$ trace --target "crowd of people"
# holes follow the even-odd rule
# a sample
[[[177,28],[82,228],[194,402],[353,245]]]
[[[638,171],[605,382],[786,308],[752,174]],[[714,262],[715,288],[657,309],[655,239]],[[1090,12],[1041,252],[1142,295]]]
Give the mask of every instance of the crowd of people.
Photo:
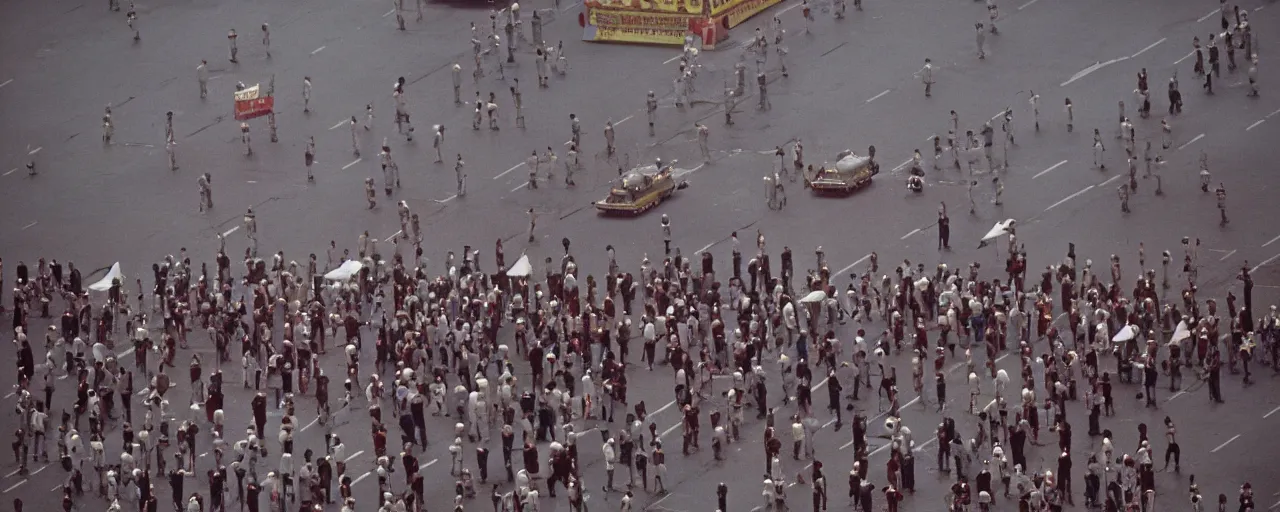
[[[176,511],[288,509],[410,511],[450,507],[461,512],[486,492],[494,510],[535,512],[562,493],[571,510],[583,511],[594,484],[624,512],[669,491],[667,451],[646,403],[628,395],[628,381],[641,371],[670,371],[680,424],[680,455],[691,458],[707,440],[716,461],[733,457],[726,447],[759,438],[764,460],[761,503],[728,505],[729,485],[717,485],[718,510],[788,510],[788,488],[808,485],[815,511],[828,507],[828,468],[815,447],[820,430],[850,426],[855,461],[848,474],[848,502],[861,511],[899,510],[916,486],[915,455],[927,446],[911,430],[934,434],[937,470],[947,473],[949,508],[1002,508],[1002,498],[1030,511],[1059,510],[1076,502],[1106,510],[1154,510],[1157,452],[1178,472],[1181,460],[1175,420],[1165,416],[1163,444],[1141,423],[1136,447],[1112,443],[1117,385],[1141,385],[1145,405],[1154,407],[1161,377],[1172,394],[1183,391],[1184,375],[1207,384],[1207,399],[1221,403],[1223,370],[1250,384],[1254,357],[1280,371],[1280,314],[1255,315],[1249,268],[1241,268],[1242,297],[1204,298],[1197,286],[1199,241],[1184,240],[1181,272],[1167,250],[1154,270],[1139,251],[1136,273],[1126,276],[1119,256],[1111,255],[1101,273],[1069,243],[1066,255],[1035,276],[1015,229],[1008,237],[1004,273],[980,266],[881,265],[876,254],[850,276],[833,275],[819,246],[809,266],[759,233],[745,249],[734,232],[728,263],[706,252],[684,257],[664,216],[662,258],[633,267],[608,250],[608,268],[581,269],[567,238],[561,259],[514,275],[500,239],[488,256],[469,246],[435,264],[426,259],[419,216],[399,200],[400,231],[390,243],[363,233],[355,250],[330,246],[298,263],[280,252],[259,258],[256,214],[248,209],[243,225],[248,247],[235,264],[223,243],[210,262],[180,252],[154,264],[151,283],[116,279],[91,290],[75,265],[51,260],[16,264],[10,310],[17,371],[14,459],[24,477],[36,462],[54,462],[67,475],[61,493],[63,511],[105,502],[106,511],[159,509],[156,479],[165,479]],[[517,5],[490,15],[490,34],[471,30],[476,82],[502,50],[499,25],[505,30],[509,63],[521,41],[535,45],[539,88],[568,69],[562,45],[546,46],[537,11],[526,37]],[[985,160],[994,171],[992,123],[963,136],[954,110],[946,143],[934,136],[934,165]],[[1248,55],[1250,95],[1257,95],[1257,62],[1246,12],[1224,7],[1221,13],[1230,73],[1237,48]],[[769,110],[766,61],[771,52],[787,77],[781,20],[774,18],[772,43],[758,28],[748,50],[757,54],[758,109]],[[1123,211],[1136,187],[1137,163],[1162,164],[1149,143],[1141,150],[1122,101],[1118,136],[1127,146],[1130,179],[1119,188]],[[427,479],[420,458],[433,440],[447,445],[453,492]],[[680,57],[676,106],[692,105],[700,53],[689,40]],[[1102,438],[1098,452],[1076,453],[1068,402],[1087,409],[1087,436]],[[739,59],[724,93],[726,126],[748,88],[745,59]],[[1209,93],[1219,72],[1217,35],[1209,36],[1209,69],[1197,38],[1195,71]],[[497,98],[477,93],[472,129],[499,129]],[[362,416],[369,418],[370,450],[352,450],[336,430]],[[1058,438],[1056,466],[1030,466],[1027,443],[1039,446],[1041,433]],[[940,425],[907,425],[900,412],[915,403],[935,405],[944,418]],[[385,138],[379,155],[385,196],[400,187],[398,167]],[[581,122],[571,114],[565,183],[572,187],[581,141]],[[529,189],[556,169],[554,150],[529,156]],[[393,89],[397,132],[413,139],[402,77]],[[799,139],[791,143],[792,171],[780,146],[776,184],[805,168]],[[324,445],[293,441],[305,428],[297,416],[314,408]],[[1247,481],[1238,489],[1218,489],[1220,509],[1233,493],[1241,511],[1252,509],[1253,489]],[[979,59],[999,15],[989,0],[990,23],[976,26]],[[581,463],[580,449],[595,450],[592,431],[601,433],[599,469]],[[165,124],[169,168],[178,170],[171,111]],[[1137,75],[1141,117],[1151,109],[1145,68]],[[784,468],[783,437],[790,437],[792,459],[809,463],[797,474]],[[708,127],[693,125],[703,162],[711,161]],[[199,179],[201,212],[213,208],[210,174]],[[525,125],[518,80],[510,88],[516,126]],[[883,468],[872,467],[876,436],[889,438]],[[363,125],[351,116],[353,154],[361,155],[357,128],[374,122],[370,104]],[[1176,75],[1169,82],[1170,116],[1182,111]],[[946,207],[939,211],[939,248],[950,247]],[[1210,505],[1192,478],[1188,496],[1195,511]],[[490,474],[489,446],[498,437],[503,468]],[[444,126],[433,126],[435,162],[443,162]],[[968,389],[967,407],[952,407],[947,387]],[[929,98],[936,82],[930,59],[919,74]],[[465,162],[456,158],[457,198],[466,195]],[[659,103],[651,91],[645,105],[651,136]],[[899,390],[898,368],[911,373],[912,400]],[[605,153],[615,154],[613,121],[604,125]],[[376,492],[356,495],[355,484],[376,475]],[[103,143],[113,143],[111,107],[103,116]],[[74,386],[75,401],[55,404],[55,390]],[[454,100],[461,104],[461,65],[453,64]],[[1095,163],[1104,167],[1102,133],[1094,130]],[[1013,145],[1012,109],[1005,110],[1001,130]],[[317,148],[310,137],[304,154],[309,180]],[[184,386],[170,375],[184,360],[190,375]],[[133,4],[126,15],[135,39],[142,38]],[[826,411],[815,411],[813,395],[827,388]],[[373,178],[364,181],[369,208],[377,205]],[[197,72],[203,99],[209,77],[203,60]],[[1016,376],[996,364],[1010,354],[1017,363]],[[238,62],[237,34],[229,32],[230,62]],[[343,375],[330,377],[323,366],[336,358]],[[1163,150],[1172,146],[1168,119],[1162,122]],[[252,155],[248,124],[241,123],[242,145]],[[1209,191],[1207,158],[1201,158],[1202,190]],[[404,2],[395,3],[397,25],[405,29]],[[1225,225],[1225,186],[1215,189]],[[302,92],[308,112],[312,87],[307,76]],[[359,476],[347,468],[357,463],[374,468]],[[262,24],[262,45],[270,49],[269,26]],[[1039,95],[1030,98],[1037,131]],[[1073,129],[1071,100],[1065,100],[1069,131]],[[881,415],[869,413],[872,390]],[[452,503],[429,503],[444,492]],[[806,32],[814,17],[806,1]],[[883,416],[883,434],[870,424]],[[530,209],[530,240],[537,215]]]
[[[917,401],[936,404],[946,417],[936,430],[938,468],[952,473],[954,503],[992,506],[998,493],[1030,510],[1058,509],[1074,501],[1072,479],[1084,478],[1084,502],[1112,509],[1152,510],[1156,453],[1144,425],[1139,426],[1142,442],[1131,450],[1115,447],[1104,421],[1115,413],[1115,385],[1142,383],[1147,406],[1153,406],[1162,374],[1177,391],[1186,371],[1208,383],[1208,399],[1220,402],[1222,369],[1250,378],[1254,347],[1261,343],[1268,363],[1277,368],[1277,312],[1254,319],[1251,276],[1242,268],[1243,295],[1219,302],[1198,296],[1196,246],[1188,240],[1177,285],[1169,283],[1170,253],[1162,254],[1163,279],[1150,269],[1125,278],[1119,257],[1112,255],[1107,275],[1069,249],[1064,258],[1029,276],[1025,248],[1010,234],[1005,273],[991,275],[975,262],[966,269],[904,263],[882,270],[875,254],[840,289],[820,247],[810,269],[796,277],[796,256],[767,246],[762,232],[744,255],[735,232],[729,265],[704,252],[694,261],[670,246],[659,263],[643,259],[634,275],[611,256],[599,279],[579,268],[567,239],[560,262],[546,261],[545,275],[509,275],[502,243],[494,244],[492,273],[482,270],[480,251],[468,247],[433,274],[418,243],[412,259],[393,252],[389,263],[367,236],[353,255],[331,243],[323,266],[313,253],[302,266],[278,252],[265,261],[247,247],[242,265],[234,265],[224,249],[198,266],[185,252],[155,264],[151,286],[114,279],[103,297],[93,297],[75,266],[51,261],[16,268],[12,304],[20,426],[14,434],[14,456],[24,473],[34,460],[57,461],[67,474],[63,506],[68,511],[87,493],[103,497],[114,511],[133,501],[143,511],[157,507],[153,480],[166,477],[177,510],[225,510],[235,476],[235,502],[257,511],[264,494],[273,510],[319,510],[336,499],[348,512],[377,503],[380,511],[424,510],[429,491],[416,458],[432,437],[448,443],[459,511],[489,483],[495,508],[532,512],[562,489],[572,509],[583,511],[588,478],[621,495],[621,510],[629,510],[638,488],[666,493],[667,453],[643,402],[628,400],[628,376],[660,366],[673,373],[685,457],[708,441],[717,460],[727,457],[726,445],[754,438],[748,429],[763,428],[764,509],[783,510],[789,478],[780,461],[786,422],[790,421],[793,459],[808,459],[815,509],[826,507],[828,479],[812,441],[822,425],[812,395],[825,385],[837,431],[844,423],[842,400],[848,398],[856,462],[849,475],[849,498],[868,512],[879,493],[892,511],[914,487],[917,443],[899,411]],[[353,494],[346,445],[332,429],[367,408],[378,493],[372,498]],[[860,403],[872,378],[891,444],[884,472],[872,472],[867,437],[876,436]],[[1100,453],[1074,454],[1066,403],[1080,399],[1088,411],[1088,435],[1103,437]],[[196,352],[189,361],[188,404],[171,405],[165,395],[181,385],[169,376],[182,351],[194,346],[214,348],[213,370]],[[583,420],[598,420],[605,471],[585,472],[579,462]],[[1057,471],[1028,466],[1026,443],[1038,444],[1042,432],[1060,439]],[[327,430],[323,446],[294,446],[303,400]],[[345,367],[341,391],[333,389],[320,361],[333,349]],[[250,395],[251,425],[227,424],[224,409]],[[898,362],[908,359],[915,399],[904,403],[897,381]],[[490,477],[487,442],[495,433],[501,439],[503,473]],[[1174,422],[1166,417],[1165,461],[1181,467]],[[946,389],[952,382],[970,389],[967,409],[949,408]],[[64,380],[77,388],[75,402],[56,406],[52,395]],[[184,492],[185,481],[202,470],[209,492]],[[1016,381],[995,363],[1009,353],[1020,362]],[[965,363],[958,380],[945,371],[948,358]],[[715,375],[732,377],[719,399],[713,391]],[[835,331],[852,320],[857,335],[841,341]],[[114,430],[121,438],[119,454],[104,450]],[[282,411],[279,427],[267,425],[269,407]],[[457,420],[450,433],[428,415]],[[212,462],[195,457],[205,443],[211,446]],[[132,369],[119,360],[126,346],[135,359]],[[42,343],[32,325],[49,324]],[[764,423],[745,424],[746,408]],[[627,466],[624,480],[614,479],[619,464]],[[403,466],[404,483],[394,483],[397,466]],[[977,398],[985,392],[995,396],[985,407]]]

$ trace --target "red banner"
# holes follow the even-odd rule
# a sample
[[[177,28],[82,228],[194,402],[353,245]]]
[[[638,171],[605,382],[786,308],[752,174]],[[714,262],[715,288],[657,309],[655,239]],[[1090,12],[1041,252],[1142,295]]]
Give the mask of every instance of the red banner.
[[[242,121],[268,115],[273,111],[274,99],[271,95],[252,99],[235,101],[235,119]]]

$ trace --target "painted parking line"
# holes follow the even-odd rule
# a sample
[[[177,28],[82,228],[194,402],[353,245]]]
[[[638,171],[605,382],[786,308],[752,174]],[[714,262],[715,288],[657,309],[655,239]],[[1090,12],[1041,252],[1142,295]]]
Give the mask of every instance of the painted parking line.
[[[1196,22],[1203,22],[1207,20],[1220,12],[1220,9],[1214,9],[1205,15],[1199,18]]]
[[[1265,419],[1269,417],[1277,412],[1280,412],[1280,406],[1279,406],[1274,409],[1273,409],[1262,417]]]
[[[357,158],[357,159],[349,163],[342,167],[342,170],[345,170],[361,162],[363,158]]]
[[[1266,119],[1261,119],[1248,126],[1245,131],[1250,131],[1254,128],[1264,123]]]
[[[1044,211],[1047,212],[1077,197],[1086,193],[1094,187],[1094,185],[1090,185],[1079,191],[1070,195],[1063,199],[1047,207]]]
[[[1274,261],[1278,258],[1280,258],[1280,254],[1277,254],[1260,263],[1251,269],[1250,272],[1256,272],[1260,268],[1264,266],[1269,264]]]
[[[496,180],[508,174],[525,165],[523,162],[513,166],[507,170],[492,178]]]
[[[360,450],[347,457],[344,461],[344,463],[348,463],[352,460],[366,452],[364,450]]]
[[[865,101],[865,103],[870,103],[890,93],[892,91],[889,89],[887,89],[882,92]]]
[[[1201,139],[1205,137],[1205,134],[1201,133],[1187,142],[1178,147],[1177,150],[1181,150],[1187,147]]]
[[[1068,160],[1063,160],[1033,176],[1033,180],[1034,179],[1038,178],[1054,170],[1059,167],[1068,163]]]
[[[919,228],[917,228],[909,232],[901,237],[900,240],[905,240],[910,237],[920,232],[922,230]]]
[[[9,79],[2,83],[0,83],[0,88],[2,88],[8,85],[14,81],[14,79]]]
[[[348,124],[352,122],[349,120],[343,120],[332,126],[329,130],[334,130],[338,128]]]
[[[1219,451],[1240,437],[1242,435],[1237,434],[1220,445],[1212,450],[1211,453],[1215,453]]]
[[[241,226],[236,226],[222,233],[222,235],[224,238],[239,230]]]
[[[1280,240],[1280,235],[1279,235],[1260,246],[1264,248],[1279,240]]]
[[[852,263],[833,274],[837,276],[843,274],[858,265],[864,262],[869,259],[871,255],[867,254],[858,260]]]
[[[328,47],[326,46],[322,46],[316,49],[311,52],[311,55],[314,55]]]
[[[29,224],[23,227],[22,230],[25,230],[35,226],[36,224],[37,226],[38,221],[34,221]]]
[[[1146,52],[1152,49],[1161,44],[1167,40],[1167,38],[1163,38],[1158,41],[1148,46],[1136,53],[1130,56],[1130,58],[1136,58]]]

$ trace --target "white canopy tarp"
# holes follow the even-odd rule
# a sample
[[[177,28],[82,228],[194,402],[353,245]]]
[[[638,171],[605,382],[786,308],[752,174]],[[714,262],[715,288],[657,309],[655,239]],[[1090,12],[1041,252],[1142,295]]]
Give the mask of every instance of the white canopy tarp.
[[[997,223],[986,234],[980,241],[979,248],[986,246],[990,241],[1000,237],[1011,233],[1016,224],[1015,219],[1007,219]]]
[[[115,262],[105,276],[100,280],[87,286],[90,290],[102,292],[110,289],[114,280],[119,279],[122,283],[125,277],[122,272],[119,262]]]
[[[1113,336],[1112,341],[1115,342],[1126,342],[1135,339],[1138,331],[1138,327],[1131,325],[1125,325]]]
[[[344,262],[337,268],[325,274],[324,279],[332,281],[347,281],[360,272],[365,267],[362,262],[354,260],[349,260]]]
[[[804,304],[808,304],[820,302],[827,298],[827,295],[824,291],[819,290],[808,293],[805,297],[801,298],[799,302]]]
[[[1168,344],[1173,344],[1178,343],[1186,339],[1191,338],[1192,334],[1185,321],[1185,320],[1179,322]]]
[[[522,255],[509,269],[506,273],[507,276],[512,277],[525,277],[530,275],[533,270],[529,259],[527,255]]]

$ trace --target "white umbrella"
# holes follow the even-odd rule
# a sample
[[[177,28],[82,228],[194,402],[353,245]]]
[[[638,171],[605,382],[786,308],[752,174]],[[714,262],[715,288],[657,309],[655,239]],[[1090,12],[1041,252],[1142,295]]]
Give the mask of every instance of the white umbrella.
[[[1006,219],[1006,220],[996,223],[980,241],[979,248],[985,247],[990,241],[1000,237],[1011,233],[1016,224],[1015,219]]]
[[[1175,344],[1187,339],[1191,338],[1192,334],[1187,325],[1185,319],[1177,325],[1171,339],[1170,338],[1169,344]]]
[[[337,268],[325,274],[324,278],[331,281],[347,281],[357,274],[360,270],[364,268],[364,264],[359,261],[349,260],[344,262]]]
[[[1137,327],[1132,325],[1124,325],[1111,340],[1114,342],[1126,342],[1134,339],[1137,334]]]
[[[805,304],[817,303],[822,301],[826,299],[827,295],[824,291],[818,290],[819,291],[814,291],[808,294],[798,302]]]
[[[116,261],[111,267],[107,274],[100,280],[88,286],[89,289],[95,291],[106,291],[110,289],[113,283],[113,280],[118,279],[123,283],[125,277],[121,270],[120,264]]]
[[[522,255],[510,268],[506,273],[507,276],[512,277],[524,277],[529,276],[532,272],[532,267],[529,259],[527,255]]]

